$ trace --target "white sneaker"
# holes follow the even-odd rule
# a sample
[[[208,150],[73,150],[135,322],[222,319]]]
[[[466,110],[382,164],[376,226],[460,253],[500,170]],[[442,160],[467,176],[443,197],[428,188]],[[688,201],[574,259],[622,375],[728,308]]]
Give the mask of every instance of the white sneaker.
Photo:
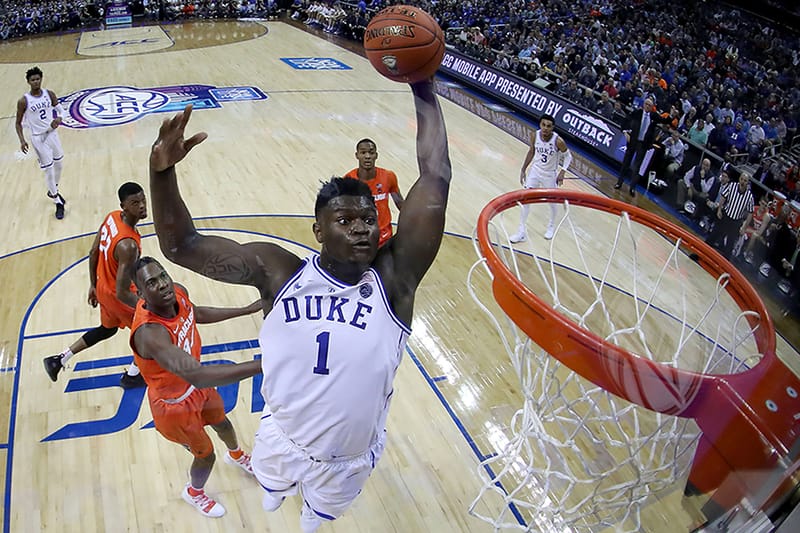
[[[182,498],[205,516],[215,518],[223,516],[226,511],[222,505],[211,498],[204,492],[201,493],[196,496],[192,496],[189,492],[190,484],[187,483],[182,492]]]
[[[228,464],[236,466],[240,468],[250,475],[254,475],[251,464],[251,456],[245,453],[244,452],[239,459],[235,459],[230,455],[230,451],[227,451],[224,456],[224,462]]]
[[[524,242],[527,240],[527,236],[525,232],[523,231],[519,231],[513,235],[509,237],[509,239],[511,243],[517,243]]]
[[[553,238],[555,229],[553,225],[549,224],[546,229],[546,230],[544,234],[544,239],[549,240]]]

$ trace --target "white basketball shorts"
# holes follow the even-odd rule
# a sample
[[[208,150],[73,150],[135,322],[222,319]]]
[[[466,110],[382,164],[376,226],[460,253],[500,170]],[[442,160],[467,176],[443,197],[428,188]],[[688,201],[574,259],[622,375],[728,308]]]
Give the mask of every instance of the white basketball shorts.
[[[278,497],[294,495],[299,490],[306,503],[321,518],[331,520],[338,518],[348,509],[360,492],[381,457],[385,444],[385,430],[381,433],[375,444],[362,455],[329,461],[320,461],[311,457],[289,439],[277,425],[270,414],[261,420],[251,458],[251,463],[255,476],[264,489],[269,491],[272,496]]]
[[[31,143],[36,153],[41,168],[46,168],[52,165],[54,160],[59,160],[63,158],[63,151],[57,131],[53,130],[42,134],[32,134],[31,139]]]
[[[531,189],[532,188],[557,188],[557,174],[548,175],[544,175],[534,172],[529,172],[526,177],[525,188]]]

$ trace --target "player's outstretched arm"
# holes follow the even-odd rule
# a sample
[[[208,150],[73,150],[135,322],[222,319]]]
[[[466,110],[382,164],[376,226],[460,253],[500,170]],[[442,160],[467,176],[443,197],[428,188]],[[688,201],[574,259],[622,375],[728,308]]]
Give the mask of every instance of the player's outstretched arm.
[[[150,183],[154,225],[161,250],[167,258],[176,263],[215,280],[257,286],[265,298],[276,291],[281,283],[300,266],[300,258],[274,244],[262,242],[243,244],[218,236],[201,235],[197,232],[188,209],[181,196],[174,166],[186,157],[189,151],[206,139],[208,134],[200,132],[185,140],[184,131],[191,115],[192,107],[188,104],[184,111],[163,122],[157,139],[153,145],[150,157]]]
[[[398,230],[393,244],[394,272],[399,281],[408,288],[414,290],[431,265],[439,249],[443,235],[446,209],[452,172],[449,156],[446,129],[441,109],[435,94],[432,80],[411,84],[416,112],[417,128],[416,149],[420,175],[408,194],[398,219]]]
[[[135,331],[131,341],[138,354],[144,357],[156,360],[163,369],[183,379],[198,388],[208,388],[233,383],[252,376],[261,373],[261,363],[257,360],[230,365],[203,365],[186,352],[172,344],[169,334],[163,325],[156,324],[144,324]]]
[[[195,306],[195,315],[197,323],[201,324],[214,323],[237,317],[251,314],[262,311],[262,300],[259,299],[247,306],[232,308],[223,308],[204,306]]]

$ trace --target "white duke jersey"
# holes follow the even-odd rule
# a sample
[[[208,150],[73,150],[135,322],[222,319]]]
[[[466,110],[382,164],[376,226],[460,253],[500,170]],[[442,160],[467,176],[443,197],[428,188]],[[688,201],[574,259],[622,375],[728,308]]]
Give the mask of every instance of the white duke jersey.
[[[24,95],[27,105],[25,113],[23,118],[23,122],[28,125],[32,134],[41,134],[45,133],[51,129],[51,123],[53,119],[53,108],[51,98],[47,89],[41,89],[41,95],[37,97],[27,93]]]
[[[259,335],[264,376],[261,391],[266,403],[264,416],[272,415],[277,425],[294,443],[315,459],[325,460],[362,454],[375,443],[384,429],[393,390],[393,381],[411,330],[398,319],[390,308],[381,279],[374,269],[367,270],[357,284],[350,286],[338,281],[320,267],[318,254],[304,260],[299,270],[289,279],[276,296],[272,310],[266,316]]]
[[[558,136],[554,131],[549,141],[545,141],[541,139],[541,130],[537,130],[534,145],[534,156],[528,172],[528,177],[534,177],[541,178],[550,177],[555,178],[559,167],[559,152],[556,143]]]

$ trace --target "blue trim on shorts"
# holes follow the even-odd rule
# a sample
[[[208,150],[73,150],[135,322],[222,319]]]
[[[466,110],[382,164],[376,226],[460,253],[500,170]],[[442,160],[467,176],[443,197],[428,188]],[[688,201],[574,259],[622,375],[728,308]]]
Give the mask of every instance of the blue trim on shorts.
[[[297,485],[297,482],[293,483],[286,488],[284,489],[271,489],[259,482],[260,486],[266,491],[269,493],[277,493],[284,492],[291,489],[293,487]]]
[[[304,504],[314,513],[321,518],[331,521],[335,520],[335,517],[326,514],[316,510],[312,507],[310,505],[307,500],[304,499]]]

